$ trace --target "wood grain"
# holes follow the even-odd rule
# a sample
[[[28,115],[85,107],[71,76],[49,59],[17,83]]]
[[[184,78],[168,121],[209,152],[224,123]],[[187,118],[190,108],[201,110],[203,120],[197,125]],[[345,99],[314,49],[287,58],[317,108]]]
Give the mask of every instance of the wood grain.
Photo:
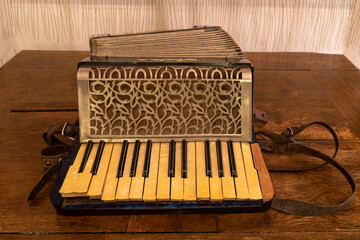
[[[164,215],[131,215],[128,222],[127,232],[217,232],[216,214],[166,214]]]
[[[360,208],[359,193],[351,205],[342,212],[323,217],[301,217],[280,213],[272,210],[262,213],[228,214],[162,214],[152,215],[88,216],[66,217],[57,215],[50,202],[48,194],[51,184],[47,185],[37,198],[31,203],[26,202],[27,195],[42,172],[39,155],[40,150],[46,146],[41,137],[43,130],[49,125],[57,122],[72,121],[76,118],[78,113],[72,109],[77,107],[76,78],[76,62],[87,56],[88,52],[54,52],[24,51],[0,69],[0,114],[0,181],[1,185],[0,190],[0,239],[100,239],[169,239],[354,239],[358,238],[360,226],[359,217]],[[325,56],[320,56],[316,61],[317,54],[294,54],[290,56],[275,54],[253,53],[252,57],[259,68],[265,70],[256,70],[254,96],[257,106],[261,109],[269,111],[270,121],[267,125],[256,123],[256,129],[267,129],[280,132],[289,126],[295,126],[309,121],[320,120],[331,123],[341,137],[341,149],[337,158],[353,175],[358,185],[360,181],[360,131],[358,94],[360,90],[358,71],[351,69],[351,63],[340,56],[328,55],[331,60],[327,61]],[[351,191],[344,178],[332,166],[326,166],[320,169],[298,173],[270,173],[276,197],[297,199],[320,204],[337,204],[346,199]],[[300,155],[263,154],[267,167],[290,167],[309,166],[322,162],[313,158]],[[308,139],[304,142],[331,155],[333,150],[333,143],[330,136],[322,128],[312,128],[297,137]],[[265,57],[271,60],[262,61]],[[47,63],[55,64],[47,67]],[[272,63],[271,59],[278,59]]]
[[[7,188],[0,188],[1,197],[0,202],[1,209],[0,232],[33,232],[35,231],[46,232],[120,232],[125,231],[128,219],[128,216],[107,216],[98,217],[90,216],[68,217],[57,215],[49,200],[49,190],[51,183],[47,184],[45,188],[36,199],[36,200],[30,203],[26,201],[27,196],[42,173],[42,169],[39,156],[40,150],[46,146],[41,139],[42,131],[32,131],[30,126],[27,131],[13,131],[13,129],[1,129],[0,132],[1,151],[3,152],[0,164],[0,183]],[[45,119],[46,114],[40,113],[37,119]],[[37,125],[36,120],[32,122],[33,127]],[[62,120],[66,120],[65,116]]]
[[[360,108],[359,110],[360,102],[360,71],[350,71],[352,72],[344,71],[315,71],[315,77],[324,90],[326,92],[333,103],[339,110],[345,118],[349,123],[352,128],[356,133],[359,138],[360,136]]]
[[[184,239],[195,240],[201,239],[208,240],[216,240],[223,239],[236,240],[240,239],[249,240],[276,239],[283,240],[293,239],[308,240],[329,239],[333,240],[352,239],[358,239],[359,233],[358,231],[339,232],[335,231],[321,232],[277,232],[261,233],[257,232],[247,233],[180,233],[176,234],[172,233],[160,233],[138,234],[103,234],[99,236],[99,234],[63,234],[51,235],[51,239],[58,240],[80,240],[84,239],[93,240],[98,240],[100,236],[105,240],[126,239],[130,240],[134,239],[138,240],[153,239],[161,239],[184,240]],[[0,238],[9,240],[18,239],[22,239],[26,240],[31,239],[38,240],[46,238],[46,235],[35,235],[15,234],[17,235],[3,234]]]
[[[315,74],[311,71],[280,71],[265,70],[261,71],[255,71],[254,90],[254,102],[258,109],[268,112],[269,120],[266,124],[255,122],[255,130],[264,129],[280,133],[288,127],[297,126],[314,121],[324,121],[331,125],[335,130],[341,139],[356,139],[357,137],[352,127],[346,120],[339,110],[324,91],[322,86],[316,81]],[[320,127],[315,126],[298,135],[299,138],[324,139],[332,138],[330,134]]]

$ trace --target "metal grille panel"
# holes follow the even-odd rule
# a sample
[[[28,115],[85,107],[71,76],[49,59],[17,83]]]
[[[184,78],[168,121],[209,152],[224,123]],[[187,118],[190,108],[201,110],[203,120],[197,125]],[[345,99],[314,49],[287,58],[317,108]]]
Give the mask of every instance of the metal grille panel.
[[[162,140],[167,139],[211,139],[226,138],[247,141],[251,141],[251,86],[252,82],[250,68],[203,67],[170,66],[138,67],[80,67],[79,72],[79,96],[81,140],[94,139],[104,139],[108,141],[144,139]]]

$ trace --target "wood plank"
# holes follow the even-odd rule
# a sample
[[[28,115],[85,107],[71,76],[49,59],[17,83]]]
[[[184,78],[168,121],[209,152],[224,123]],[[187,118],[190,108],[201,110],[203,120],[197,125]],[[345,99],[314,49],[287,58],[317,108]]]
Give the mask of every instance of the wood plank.
[[[360,137],[360,107],[360,71],[315,71],[315,77],[316,79],[330,98],[332,103],[338,108],[339,112],[343,115],[357,135],[357,137]]]
[[[122,237],[130,240],[133,239],[164,239],[181,240],[185,239],[194,240],[202,239],[207,240],[218,240],[227,239],[231,240],[246,239],[260,240],[261,239],[275,239],[284,240],[292,239],[307,240],[330,239],[334,240],[351,239],[358,239],[359,231],[330,231],[328,232],[270,232],[238,233],[147,233],[115,234],[57,234],[45,235],[3,234],[4,239],[12,240],[15,239],[22,239],[26,240],[29,239],[40,240],[49,238],[56,240],[61,240],[65,239],[78,240],[86,239],[91,240],[97,240],[100,238],[106,240],[110,240],[117,239]]]
[[[355,200],[350,206],[343,211],[334,214],[321,217],[301,217],[294,215],[282,213],[271,209],[267,212],[261,213],[231,214],[217,214],[219,232],[249,232],[249,234],[260,229],[264,232],[277,231],[281,228],[283,232],[290,231],[322,231],[331,231],[336,227],[337,231],[354,230],[359,229],[360,223],[358,220],[360,207],[357,201]],[[338,204],[350,194],[347,186],[342,186],[332,187],[325,186],[322,188],[317,187],[316,194],[313,190],[310,196],[302,191],[294,193],[294,188],[291,196],[286,198],[297,198],[309,202],[320,202],[316,199],[321,199],[321,205]],[[329,201],[329,198],[335,198],[337,201]],[[357,194],[356,199],[358,199],[359,195]],[[333,194],[335,190],[337,194]]]
[[[214,232],[217,230],[216,225],[216,214],[206,214],[204,218],[203,214],[154,214],[150,215],[131,215],[128,223],[127,232],[191,232]]]
[[[54,179],[47,183],[42,192],[31,202],[26,201],[28,195],[36,182],[43,172],[40,162],[39,153],[46,145],[42,139],[42,131],[31,131],[31,126],[38,128],[45,128],[46,124],[45,118],[48,113],[37,113],[37,117],[38,121],[34,118],[31,123],[25,123],[30,127],[28,131],[13,131],[12,129],[0,128],[0,148],[3,153],[0,165],[0,182],[6,185],[6,188],[0,188],[0,193],[2,197],[0,199],[0,232],[6,232],[10,233],[21,232],[25,232],[30,233],[35,232],[52,233],[56,232],[60,233],[79,232],[121,232],[125,231],[127,224],[128,216],[86,216],[70,217],[58,215],[52,205],[49,199],[49,191]],[[39,218],[34,222],[34,217]],[[51,123],[54,120],[49,117]],[[63,121],[68,117],[64,116]]]
[[[292,52],[246,52],[245,55],[252,63],[257,70],[313,70],[320,69],[335,70],[333,69],[342,70],[355,70],[357,69],[344,55],[340,54],[328,54],[314,53]]]
[[[264,52],[246,52],[245,55],[252,63],[256,70],[266,70],[270,69],[274,70],[303,70],[311,68],[311,63],[314,53],[305,53],[287,52],[289,53],[281,52],[274,53]]]
[[[254,102],[257,107],[262,110],[268,112],[269,120],[266,124],[255,121],[254,127],[256,131],[260,129],[268,130],[280,133],[288,127],[297,126],[314,121],[322,121],[327,123],[334,128],[340,139],[359,139],[351,126],[346,120],[342,114],[332,101],[321,85],[316,81],[314,72],[305,71],[264,71],[255,71],[254,90]],[[322,127],[313,126],[300,134],[295,138],[306,139],[330,139],[333,137]]]
[[[0,98],[5,97],[9,110],[13,109],[18,110],[50,109],[54,106],[59,109],[72,109],[77,108],[77,85],[76,81],[77,63],[86,57],[89,52],[67,51],[22,51],[18,54],[2,67],[0,73],[0,80],[6,81],[8,84],[2,84],[4,91]]]
[[[352,62],[348,60],[346,56],[342,54],[323,54],[317,53],[312,55],[311,64],[311,69],[314,70],[324,69],[325,70],[357,70],[357,68]]]
[[[90,51],[52,51],[30,50],[24,50],[20,52],[14,57],[10,60],[2,67],[3,69],[12,68],[19,68],[19,66],[28,67],[39,67],[43,68],[50,67],[73,67],[77,65],[77,63],[85,58],[90,56]]]
[[[28,131],[35,132],[35,131],[39,132],[43,132],[48,126],[58,123],[63,123],[67,122],[72,123],[78,118],[78,112],[64,112],[31,112],[21,113],[17,112],[9,113],[6,119],[1,122],[0,129],[1,131],[2,129],[15,132],[24,131],[22,132]],[[24,121],[25,118],[28,121]]]

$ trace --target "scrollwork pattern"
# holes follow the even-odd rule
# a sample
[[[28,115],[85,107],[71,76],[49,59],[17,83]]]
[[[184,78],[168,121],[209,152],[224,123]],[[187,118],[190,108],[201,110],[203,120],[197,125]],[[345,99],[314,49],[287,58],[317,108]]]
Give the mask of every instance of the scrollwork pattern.
[[[167,67],[155,67],[151,68],[143,67],[113,67],[111,68],[92,68],[89,74],[90,135],[121,135],[126,136],[149,135],[185,135],[241,134],[241,69],[231,68]]]

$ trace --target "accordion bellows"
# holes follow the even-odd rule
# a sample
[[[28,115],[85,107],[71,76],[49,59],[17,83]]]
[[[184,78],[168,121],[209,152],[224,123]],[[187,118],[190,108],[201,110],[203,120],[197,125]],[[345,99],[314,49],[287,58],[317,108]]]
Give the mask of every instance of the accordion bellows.
[[[191,29],[140,34],[95,37],[90,39],[91,57],[79,63],[78,74],[80,133],[80,141],[85,142],[89,140],[113,142],[125,139],[129,141],[143,139],[159,142],[170,139],[205,140],[214,140],[219,139],[251,142],[252,120],[252,65],[244,56],[239,47],[228,34],[219,27],[196,27]]]

